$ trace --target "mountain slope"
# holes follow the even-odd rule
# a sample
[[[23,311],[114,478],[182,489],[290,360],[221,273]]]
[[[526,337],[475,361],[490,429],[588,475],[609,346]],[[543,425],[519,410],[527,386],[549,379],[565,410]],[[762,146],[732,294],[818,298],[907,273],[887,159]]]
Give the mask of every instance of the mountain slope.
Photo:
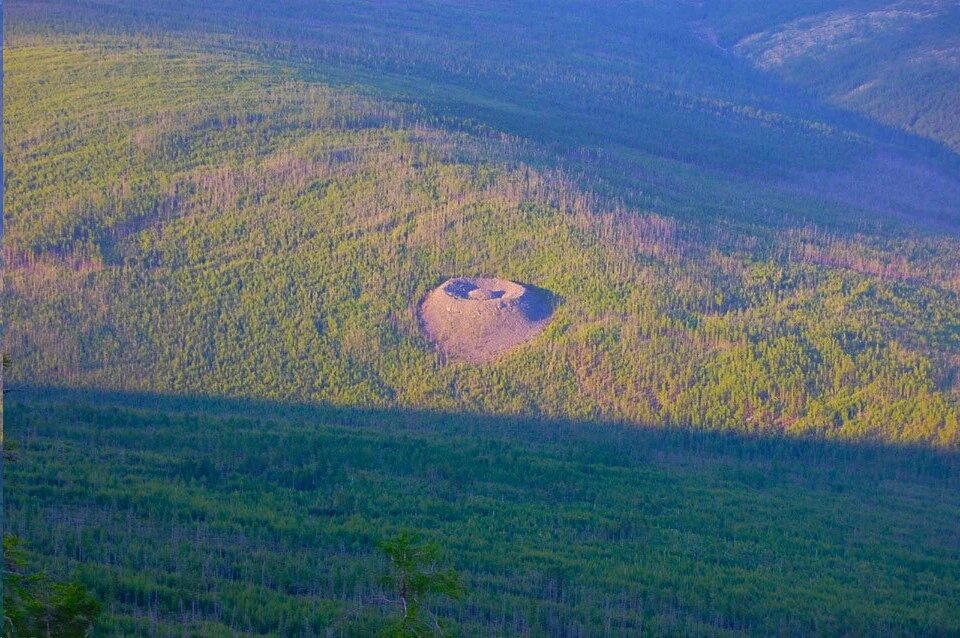
[[[705,23],[710,25],[726,47],[756,64],[760,68],[777,74],[836,105],[865,114],[873,119],[943,143],[955,152],[960,152],[960,15],[960,6],[947,0],[898,0],[845,3],[823,2],[771,8],[755,21],[745,22],[739,19],[747,9],[734,3],[709,3],[705,10]]]
[[[444,547],[443,561],[463,574],[467,592],[462,601],[432,601],[429,609],[451,625],[447,635],[593,635],[802,636],[845,633],[894,636],[948,636],[960,630],[960,550],[955,532],[960,508],[958,457],[930,450],[746,437],[569,422],[535,422],[454,414],[342,409],[73,392],[14,397],[7,419],[22,446],[22,462],[10,466],[6,500],[11,528],[31,539],[50,571],[75,571],[106,603],[99,636],[161,635],[252,636],[375,635],[387,610],[375,604],[385,593],[377,577],[385,567],[374,544],[404,528],[417,530]]]
[[[377,544],[404,527],[440,544],[467,584],[465,598],[427,603],[458,635],[952,635],[958,632],[960,389],[960,159],[941,142],[952,128],[920,129],[813,89],[842,86],[852,60],[875,51],[863,69],[897,71],[903,53],[857,17],[848,47],[803,50],[794,75],[758,64],[767,51],[803,43],[842,11],[868,16],[880,3],[639,0],[609,4],[582,1],[296,0],[14,0],[5,6],[4,352],[11,356],[5,433],[20,446],[6,473],[5,522],[37,552],[35,567],[85,583],[103,602],[102,635],[375,635],[387,618]],[[550,300],[550,323],[522,345],[488,361],[460,361],[437,350],[417,310],[428,291],[455,276],[516,281]],[[952,83],[901,77],[876,85],[882,110],[908,113],[886,87],[949,100]]]
[[[169,0],[148,5],[127,0],[100,0],[79,5],[52,0],[19,0],[10,7],[10,41],[51,34],[85,37],[91,33],[121,34],[161,41],[173,34],[218,51],[243,51],[264,62],[293,69],[304,78],[417,105],[439,121],[502,132],[536,142],[543,150],[541,161],[570,170],[588,186],[637,206],[700,221],[706,216],[790,226],[805,222],[845,230],[891,226],[894,234],[917,223],[947,224],[954,232],[960,224],[960,159],[940,156],[927,144],[826,105],[704,40],[699,26],[714,5],[698,9],[684,3],[651,1],[607,5],[590,2],[458,3],[430,2],[308,2],[304,0],[198,3]],[[884,195],[852,204],[842,198],[849,184],[865,184]],[[810,172],[853,172],[841,186],[819,187]],[[895,169],[875,178],[877,163],[892,155],[898,165],[916,168],[905,175]],[[784,180],[808,195],[803,202],[784,201],[779,182]],[[754,16],[756,7],[735,5],[734,17]]]
[[[19,382],[297,399],[343,404],[392,405],[621,419],[651,423],[955,444],[958,439],[956,243],[948,236],[854,237],[803,227],[772,235],[759,226],[752,237],[715,222],[685,223],[589,194],[561,172],[531,165],[544,151],[529,141],[438,124],[420,109],[300,80],[298,72],[177,42],[157,47],[135,39],[98,38],[80,44],[62,40],[14,48],[6,56],[11,98],[7,105],[8,209],[8,342]],[[418,330],[416,304],[426,291],[454,275],[493,275],[545,287],[561,300],[554,322],[537,341],[488,367],[444,364]]]

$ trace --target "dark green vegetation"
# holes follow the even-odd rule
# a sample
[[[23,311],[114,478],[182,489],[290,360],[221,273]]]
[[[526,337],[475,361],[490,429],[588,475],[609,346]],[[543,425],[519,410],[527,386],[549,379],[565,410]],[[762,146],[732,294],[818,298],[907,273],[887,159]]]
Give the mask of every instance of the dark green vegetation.
[[[380,548],[388,559],[388,567],[383,582],[387,592],[382,602],[396,608],[395,617],[380,634],[390,638],[402,638],[410,636],[441,635],[450,631],[443,622],[425,608],[429,598],[436,597],[445,597],[458,600],[463,596],[463,586],[459,576],[453,569],[441,569],[437,564],[440,557],[440,548],[435,542],[423,541],[408,531],[402,531],[397,535],[382,542]]]
[[[439,414],[300,408],[263,404],[216,405],[203,401],[86,395],[59,398],[48,394],[43,402],[24,396],[8,408],[9,433],[21,443],[24,461],[12,468],[7,489],[10,527],[47,555],[51,569],[79,575],[105,603],[102,635],[314,634],[324,627],[370,636],[396,611],[376,605],[386,593],[378,578],[387,565],[376,544],[405,528],[417,529],[444,548],[448,563],[463,575],[466,593],[459,603],[441,599],[427,607],[466,635],[603,635],[672,634],[719,635],[953,635],[960,631],[960,548],[956,528],[960,510],[960,469],[956,456],[928,450],[643,429],[613,425],[544,423]]]
[[[4,563],[3,573],[4,599],[3,635],[13,638],[39,636],[50,638],[74,638],[86,635],[100,614],[100,605],[81,583],[53,581],[43,572],[29,572],[27,552],[17,537],[5,535],[3,541]]]

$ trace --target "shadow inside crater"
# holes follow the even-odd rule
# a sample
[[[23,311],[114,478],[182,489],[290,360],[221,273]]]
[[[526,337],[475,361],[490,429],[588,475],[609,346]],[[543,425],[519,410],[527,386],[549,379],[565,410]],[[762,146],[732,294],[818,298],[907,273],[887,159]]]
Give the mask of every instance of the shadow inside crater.
[[[502,298],[505,294],[505,290],[491,290],[479,288],[471,291],[468,296],[471,299],[484,301],[485,300],[490,300]]]
[[[451,281],[444,287],[444,291],[453,296],[464,299],[469,299],[471,294],[475,291],[479,290],[479,287],[473,282],[463,279],[460,279]]]
[[[525,282],[504,280],[501,287],[487,287],[469,278],[452,278],[443,285],[443,291],[455,298],[463,300],[482,301],[501,299],[509,296],[510,288],[515,285],[523,288],[521,307],[526,318],[534,322],[540,322],[548,319],[564,300],[561,296],[548,289]],[[484,283],[498,280],[491,278],[483,278]]]

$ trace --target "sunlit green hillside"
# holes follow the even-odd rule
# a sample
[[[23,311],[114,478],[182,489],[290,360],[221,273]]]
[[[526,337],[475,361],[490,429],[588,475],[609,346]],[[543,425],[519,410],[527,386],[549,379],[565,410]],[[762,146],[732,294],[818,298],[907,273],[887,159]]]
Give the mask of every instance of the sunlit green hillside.
[[[376,100],[298,79],[294,73],[247,58],[192,49],[187,42],[160,47],[126,39],[16,47],[8,53],[7,168],[8,341],[17,382],[299,399],[343,404],[408,406],[581,417],[599,416],[653,423],[757,431],[817,432],[836,436],[953,444],[958,440],[956,369],[958,313],[954,242],[934,236],[858,239],[802,227],[770,236],[742,237],[711,221],[695,225],[592,196],[558,171],[537,167],[531,144],[494,133],[457,132],[402,104]],[[444,364],[420,335],[414,308],[424,293],[445,277],[458,274],[493,274],[546,287],[561,299],[554,323],[540,339],[489,367]]]

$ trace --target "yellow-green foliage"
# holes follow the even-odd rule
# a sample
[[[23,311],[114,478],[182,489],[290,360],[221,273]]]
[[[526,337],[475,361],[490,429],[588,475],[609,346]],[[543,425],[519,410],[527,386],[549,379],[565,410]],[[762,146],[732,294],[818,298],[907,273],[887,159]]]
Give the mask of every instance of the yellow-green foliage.
[[[537,155],[518,140],[494,134],[458,132],[423,115],[417,108],[298,80],[291,71],[187,45],[103,38],[79,42],[34,40],[7,53],[6,153],[7,167],[7,338],[16,380],[36,384],[304,400],[343,405],[377,405],[617,419],[652,424],[954,444],[960,440],[956,373],[960,316],[949,239],[853,237],[806,229],[740,231],[709,221],[694,225],[593,196],[563,173],[526,162]],[[546,287],[561,300],[554,323],[539,339],[489,366],[445,365],[420,335],[415,309],[423,294],[449,275],[494,275]],[[892,251],[909,255],[892,266],[882,257]]]

